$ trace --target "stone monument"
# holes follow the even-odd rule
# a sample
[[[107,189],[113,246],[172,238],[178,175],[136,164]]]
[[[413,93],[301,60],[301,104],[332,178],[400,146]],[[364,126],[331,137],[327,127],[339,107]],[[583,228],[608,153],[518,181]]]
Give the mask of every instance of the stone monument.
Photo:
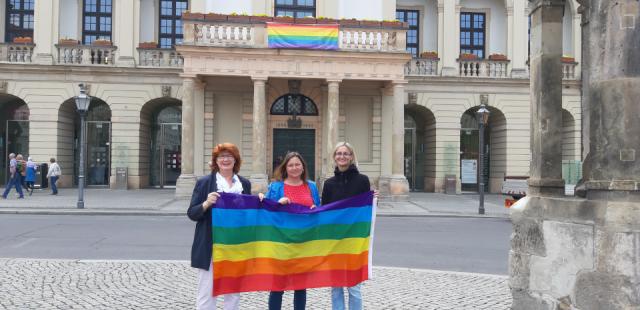
[[[512,207],[513,229],[509,261],[510,285],[513,298],[513,309],[640,309],[640,66],[640,2],[636,0],[578,0],[582,16],[583,56],[582,72],[583,138],[584,152],[583,179],[577,190],[580,197],[564,197],[561,170],[561,119],[562,87],[560,58],[562,54],[562,18],[566,0],[530,0],[531,28],[531,148],[532,156],[528,195]]]

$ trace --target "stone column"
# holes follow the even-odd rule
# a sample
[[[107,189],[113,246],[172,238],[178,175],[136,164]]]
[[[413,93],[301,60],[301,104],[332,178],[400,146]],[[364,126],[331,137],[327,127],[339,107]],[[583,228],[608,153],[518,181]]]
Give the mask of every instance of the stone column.
[[[531,46],[530,65],[531,77],[530,81],[531,115],[531,155],[529,190],[531,194],[552,195],[562,195],[564,191],[564,182],[562,178],[562,149],[557,146],[562,145],[562,76],[560,59],[562,55],[562,22],[565,0],[553,0],[551,1],[531,1]]]
[[[459,74],[458,69],[458,65],[456,60],[460,52],[459,43],[459,12],[460,8],[459,4],[459,0],[438,0],[438,54],[441,60],[442,58],[441,72],[442,76],[456,76]]]
[[[393,93],[392,124],[392,174],[389,180],[389,192],[394,200],[405,200],[408,198],[409,186],[408,182],[404,174],[404,104],[406,96],[404,89],[404,85],[407,81],[394,81],[391,85]]]
[[[510,60],[511,72],[511,77],[516,78],[528,78],[528,75],[526,67],[526,61],[528,53],[528,47],[527,40],[528,36],[527,29],[527,25],[526,2],[524,1],[513,1],[508,9],[509,17],[508,28],[509,26],[509,38],[508,47],[509,51],[508,56]]]
[[[267,135],[266,94],[266,85],[267,77],[252,77],[253,85],[253,125],[252,164],[252,173],[250,177],[252,184],[252,191],[256,193],[259,192],[266,192],[268,182],[268,178],[266,172],[266,149]]]
[[[176,189],[176,197],[187,197],[191,196],[196,180],[194,172],[194,92],[196,81],[195,77],[184,77],[182,90],[183,94],[182,101],[182,115],[181,160],[181,174],[177,180]]]
[[[40,64],[49,65],[53,64],[56,57],[57,51],[54,51],[55,47],[54,44],[57,44],[59,32],[59,0],[50,0],[48,1],[35,1],[34,14],[34,20],[36,21],[34,24],[34,42],[36,45],[34,49],[34,62]]]
[[[135,67],[135,61],[134,54],[136,51],[135,41],[136,31],[129,31],[129,29],[139,29],[139,0],[117,0],[113,7],[115,11],[113,15],[114,21],[112,27],[115,28],[113,32],[115,45],[118,49],[116,50],[117,58],[115,63],[117,66],[128,67]]]
[[[325,153],[326,159],[325,164],[326,178],[333,176],[334,168],[333,150],[338,142],[339,122],[339,88],[341,80],[327,80],[328,85],[327,96],[327,112],[326,116],[327,120],[326,124],[327,124],[325,140]]]

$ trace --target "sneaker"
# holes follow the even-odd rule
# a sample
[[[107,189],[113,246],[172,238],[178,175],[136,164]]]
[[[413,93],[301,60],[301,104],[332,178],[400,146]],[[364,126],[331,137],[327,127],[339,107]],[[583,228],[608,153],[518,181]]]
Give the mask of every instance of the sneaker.
[[[19,196],[18,199],[24,199],[24,196]]]

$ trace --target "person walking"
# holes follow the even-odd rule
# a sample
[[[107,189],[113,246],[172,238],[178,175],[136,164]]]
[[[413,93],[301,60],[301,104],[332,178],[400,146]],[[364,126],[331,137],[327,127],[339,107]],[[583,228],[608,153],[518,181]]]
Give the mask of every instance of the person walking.
[[[371,190],[370,182],[368,177],[358,171],[357,164],[357,160],[354,148],[348,142],[339,142],[334,149],[333,154],[333,158],[335,166],[334,176],[326,180],[323,186],[322,197],[322,205],[327,204],[361,194]],[[349,310],[358,310],[362,309],[361,283],[347,288],[349,299]],[[332,310],[345,310],[344,293],[344,287],[335,287],[331,289]]]
[[[37,165],[34,161],[33,163],[31,156],[30,158],[29,156],[26,165],[26,176],[25,178],[27,190],[29,193],[30,197],[33,193],[37,170]]]
[[[212,151],[211,172],[207,177],[203,177],[198,180],[194,188],[187,214],[190,219],[196,222],[194,237],[191,253],[191,266],[198,269],[198,281],[196,309],[216,309],[216,299],[212,294],[213,290],[212,229],[211,208],[220,196],[219,192],[242,194],[251,194],[251,183],[246,179],[238,175],[239,170],[242,162],[238,148],[233,143],[223,143],[216,146]],[[224,310],[234,310],[239,308],[240,294],[226,294],[224,298]]]
[[[9,181],[6,186],[4,192],[2,196],[3,199],[7,199],[9,193],[12,187],[15,187],[16,191],[19,195],[19,199],[23,199],[24,197],[22,190],[21,179],[19,176],[20,174],[18,170],[16,156],[13,152],[9,156],[9,170],[10,176]]]
[[[296,152],[288,152],[275,171],[274,176],[276,180],[270,184],[266,195],[260,193],[259,197],[261,201],[265,198],[278,201],[279,204],[286,205],[290,203],[294,203],[306,206],[310,208],[314,208],[320,204],[320,199],[317,187],[315,183],[307,179],[307,167],[306,163],[300,154]],[[268,310],[280,310],[282,306],[283,291],[271,291],[269,297]],[[294,310],[304,310],[306,306],[306,289],[294,290],[294,295],[293,304]]]
[[[26,161],[24,161],[24,158],[22,154],[17,154],[16,157],[18,176],[20,178],[19,183],[23,189],[27,190],[27,186],[25,181],[26,177]]]
[[[54,157],[50,158],[50,165],[48,170],[47,177],[49,180],[52,192],[51,195],[57,195],[58,193],[57,185],[56,183],[61,175],[61,169],[57,162],[56,161]]]

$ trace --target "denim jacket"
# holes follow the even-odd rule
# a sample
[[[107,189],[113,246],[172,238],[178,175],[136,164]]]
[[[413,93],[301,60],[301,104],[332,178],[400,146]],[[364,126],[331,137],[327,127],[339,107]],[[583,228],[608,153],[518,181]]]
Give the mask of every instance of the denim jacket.
[[[270,184],[266,193],[265,198],[277,201],[284,196],[284,181],[275,181]],[[315,182],[308,180],[307,183],[309,187],[312,197],[315,206],[320,206],[320,199],[318,190]]]

